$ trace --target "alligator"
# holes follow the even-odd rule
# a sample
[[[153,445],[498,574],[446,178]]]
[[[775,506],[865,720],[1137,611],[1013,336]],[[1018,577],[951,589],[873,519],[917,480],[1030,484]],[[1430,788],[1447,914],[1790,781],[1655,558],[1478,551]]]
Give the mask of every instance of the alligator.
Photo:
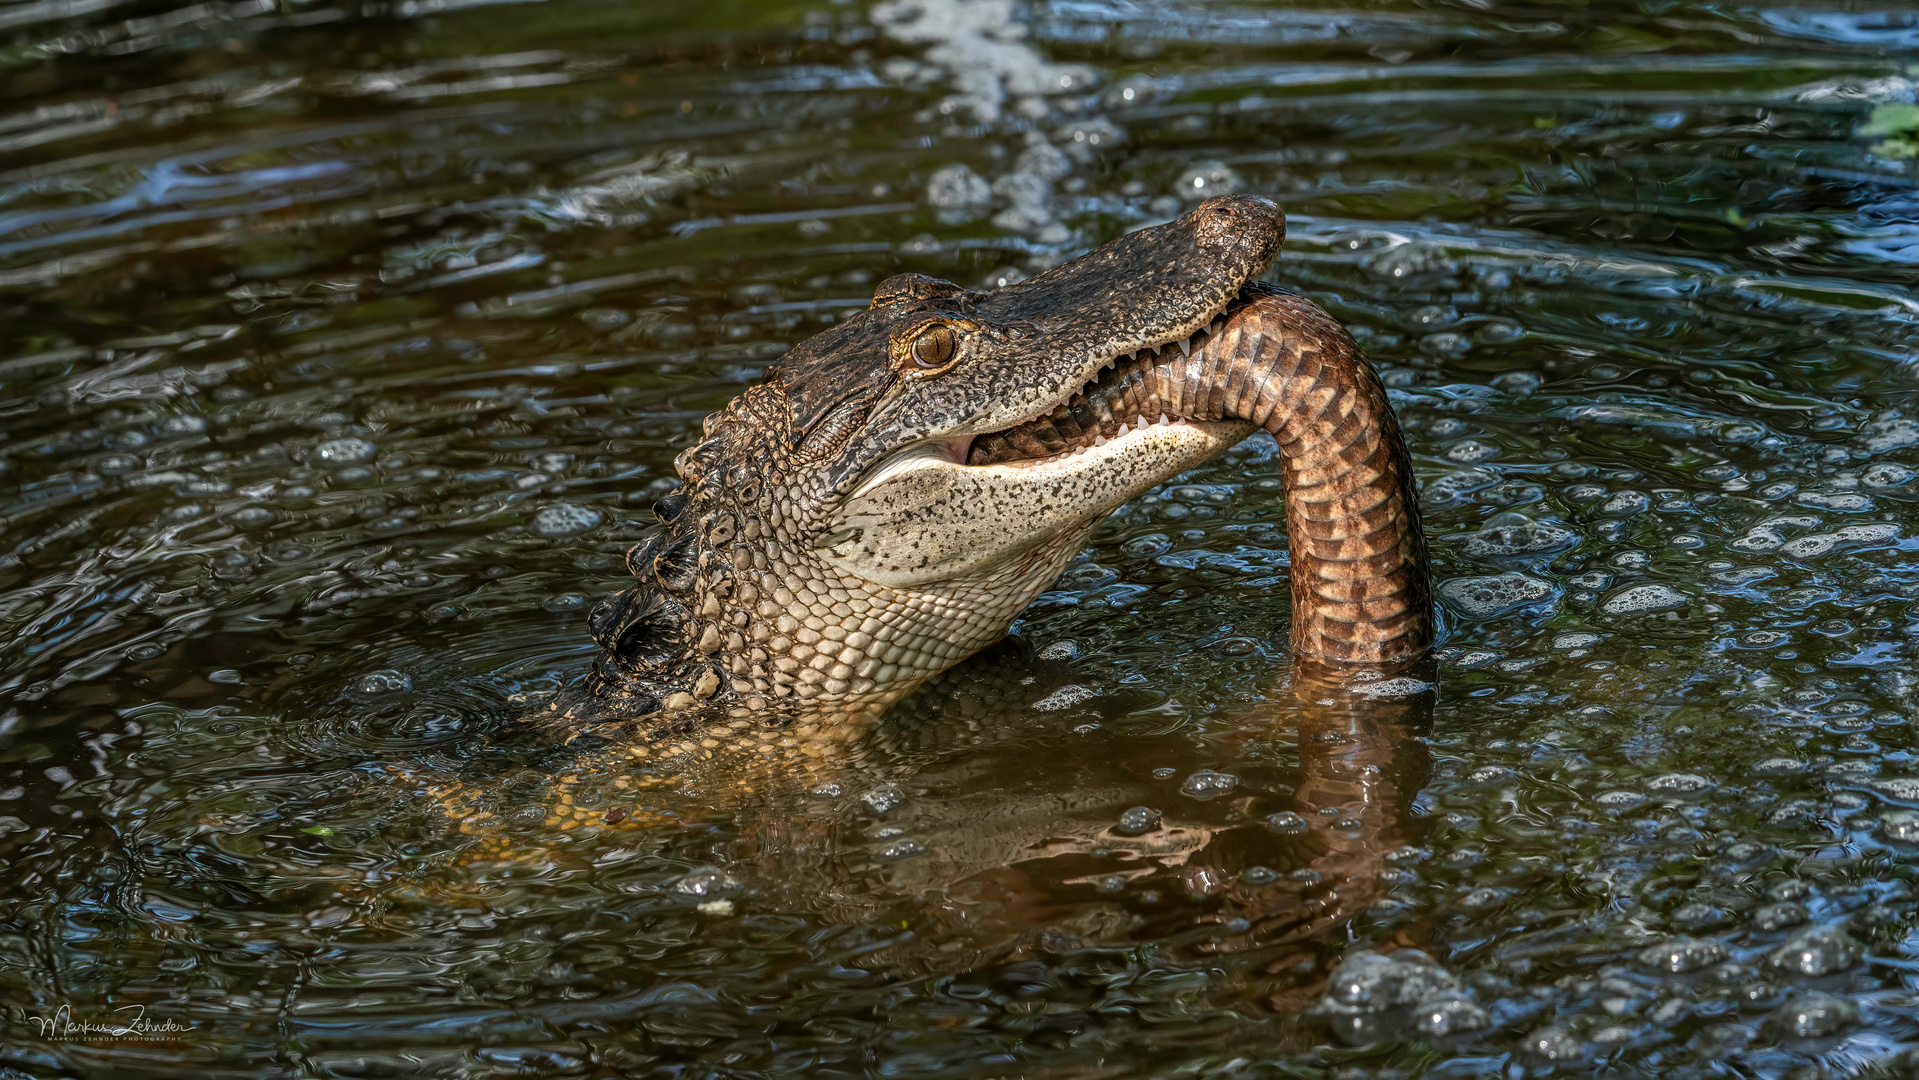
[[[755,745],[774,752],[879,713],[934,676],[1001,638],[1020,611],[1056,580],[1099,522],[1118,507],[1263,428],[1281,450],[1290,554],[1292,655],[1335,665],[1388,665],[1425,653],[1435,633],[1426,552],[1409,457],[1382,385],[1342,326],[1304,296],[1258,281],[1281,250],[1286,220],[1273,201],[1243,194],[1209,199],[1175,221],[1135,231],[1029,279],[985,293],[910,272],[881,281],[868,307],[792,348],[767,378],[706,419],[702,438],[675,461],[683,483],[653,507],[660,526],[627,556],[638,585],[602,600],[589,619],[601,652],[591,672],[540,714],[543,726],[625,740],[636,758],[727,756]]]
[[[1136,231],[1021,283],[983,293],[914,273],[882,281],[869,307],[793,348],[771,374],[707,420],[703,438],[676,461],[683,485],[657,502],[658,529],[628,554],[638,584],[599,603],[589,621],[601,649],[591,672],[531,714],[500,774],[423,782],[432,799],[390,802],[435,807],[466,836],[440,848],[459,874],[416,873],[406,888],[434,890],[436,904],[487,889],[500,866],[521,872],[602,852],[601,835],[694,836],[665,826],[720,812],[732,837],[720,862],[747,867],[753,909],[828,913],[839,922],[891,921],[903,897],[927,921],[887,964],[948,971],[963,951],[977,963],[1026,941],[1150,939],[1196,958],[1232,951],[1263,995],[1297,996],[1325,969],[1315,956],[1328,929],[1382,897],[1386,855],[1417,839],[1411,804],[1427,770],[1419,734],[1431,722],[1432,683],[1399,677],[1434,637],[1426,554],[1408,456],[1381,384],[1335,319],[1301,296],[1259,281],[1281,248],[1285,218],[1270,200],[1241,194],[1207,201],[1176,221]],[[1112,510],[1262,429],[1280,448],[1290,553],[1292,682],[1218,728],[1251,782],[1227,801],[1185,805],[1141,829],[1116,823],[1122,809],[1164,795],[1150,761],[1181,760],[1186,732],[1108,739],[1092,734],[1129,711],[1117,695],[1061,710],[1029,708],[1075,674],[1002,640],[1017,614],[1053,582]],[[908,837],[920,847],[898,862],[868,847]],[[1298,775],[1273,764],[1298,755]]]

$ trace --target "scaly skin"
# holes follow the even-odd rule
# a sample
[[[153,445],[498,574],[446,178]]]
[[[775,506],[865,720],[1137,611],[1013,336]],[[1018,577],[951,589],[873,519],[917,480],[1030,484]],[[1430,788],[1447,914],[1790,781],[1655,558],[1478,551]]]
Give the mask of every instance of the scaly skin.
[[[1339,325],[1306,299],[1254,284],[1284,240],[1283,216],[1264,198],[1234,196],[1210,200],[1174,223],[1136,232],[1021,284],[983,294],[913,274],[882,282],[871,309],[796,347],[769,379],[708,419],[704,439],[676,462],[685,485],[655,507],[663,528],[628,556],[639,585],[600,604],[591,623],[604,652],[593,673],[539,718],[550,728],[619,736],[636,759],[689,761],[748,753],[826,757],[852,731],[929,678],[1000,638],[1019,611],[1051,584],[1106,513],[1264,426],[1285,452],[1288,526],[1293,540],[1294,654],[1328,662],[1391,662],[1423,653],[1433,633],[1424,548],[1406,453],[1381,387]],[[1147,396],[1118,411],[1111,437],[1068,424],[1071,402],[1102,398],[1120,373],[1138,367]]]
[[[1188,356],[1173,350],[1125,362],[1050,418],[974,441],[969,462],[979,464],[1030,456],[1097,435],[1107,438],[1139,417],[1177,416],[1204,420],[1245,420],[1274,435],[1283,459],[1293,598],[1292,651],[1295,656],[1342,663],[1384,664],[1410,659],[1430,646],[1432,622],[1427,562],[1410,460],[1381,384],[1342,328],[1311,301],[1271,287],[1253,286],[1228,311],[1219,328]]]
[[[919,783],[929,770],[969,800],[956,820],[914,820],[914,833],[940,853],[893,870],[905,892],[988,889],[997,930],[960,911],[951,931],[1003,950],[1059,903],[1055,878],[1099,851],[1130,853],[1127,874],[1178,874],[1218,922],[1247,928],[1164,938],[1198,954],[1231,953],[1272,975],[1264,992],[1283,995],[1300,977],[1299,950],[1379,896],[1382,854],[1407,842],[1407,806],[1425,771],[1417,733],[1432,697],[1366,699],[1367,666],[1418,657],[1433,636],[1424,547],[1408,459],[1382,388],[1339,325],[1306,299],[1255,283],[1284,238],[1275,206],[1241,195],[1207,202],[1178,222],[1135,233],[1022,284],[982,295],[914,274],[882,282],[871,309],[796,347],[772,376],[708,419],[703,439],[677,461],[685,485],[655,506],[662,528],[628,555],[638,584],[597,607],[590,624],[604,651],[591,675],[533,719],[573,744],[491,782],[427,785],[465,836],[447,855],[468,870],[449,887],[483,893],[486,870],[559,857],[542,838],[661,827],[679,806],[726,805],[762,878],[838,905],[862,903],[833,881],[831,822],[792,812],[797,793],[839,781]],[[1064,806],[1043,783],[980,773],[994,741],[1016,731],[1048,689],[1014,661],[974,665],[958,699],[922,698],[873,728],[886,707],[997,640],[1113,509],[1264,427],[1284,454],[1295,659],[1347,666],[1329,674],[1306,662],[1295,673],[1303,775],[1297,807],[1313,829],[1281,840],[1254,822],[1223,828],[1173,825],[1133,839],[1112,831],[1113,803],[1133,788],[1126,763],[1099,754],[1074,763],[1073,804]],[[1322,880],[1226,884],[1249,864],[1312,866]],[[942,748],[933,760],[888,749],[906,734]],[[1148,921],[1136,933],[1155,941],[1171,931]],[[1049,778],[1063,766],[1032,761]]]

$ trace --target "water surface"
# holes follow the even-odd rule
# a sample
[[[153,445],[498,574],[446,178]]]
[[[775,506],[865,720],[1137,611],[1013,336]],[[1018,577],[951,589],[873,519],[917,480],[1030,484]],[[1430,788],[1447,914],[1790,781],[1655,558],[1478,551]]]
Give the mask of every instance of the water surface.
[[[1919,841],[1919,292],[1919,174],[1858,131],[1875,107],[1914,101],[1919,18],[1894,0],[1271,3],[934,1],[702,4],[31,0],[0,9],[0,1071],[9,1076],[1137,1076],[1904,1075],[1919,1039],[1913,848]],[[1003,284],[1230,189],[1277,198],[1291,227],[1275,276],[1347,322],[1390,386],[1415,453],[1449,626],[1432,691],[1331,712],[1294,693],[1285,653],[1286,557],[1275,447],[1262,436],[1124,508],[1016,627],[1017,642],[897,710],[838,761],[734,786],[596,774],[593,760],[495,736],[591,660],[585,613],[609,590],[701,420],[896,271]],[[46,1036],[60,1008],[108,1024],[134,1006],[185,1029],[150,1038]],[[591,826],[549,821],[568,774]]]

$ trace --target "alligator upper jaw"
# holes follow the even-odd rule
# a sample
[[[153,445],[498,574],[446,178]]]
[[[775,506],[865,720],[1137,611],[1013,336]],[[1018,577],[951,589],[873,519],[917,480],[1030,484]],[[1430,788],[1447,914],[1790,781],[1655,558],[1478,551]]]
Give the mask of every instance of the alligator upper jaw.
[[[1203,421],[1158,411],[1144,416],[1133,410],[1102,415],[1099,425],[1088,430],[1064,422],[1072,408],[1102,389],[1107,381],[1119,375],[1129,361],[1170,356],[1175,350],[1181,357],[1193,357],[1221,327],[1235,298],[1188,334],[1107,358],[1075,392],[1019,425],[970,438],[965,446],[965,457],[954,459],[975,467],[1003,464],[1019,467],[1037,467],[1069,457],[1091,453],[1107,443],[1154,427],[1201,426]]]
[[[1231,425],[1165,415],[1124,417],[1127,423],[1071,440],[1066,445],[1037,447],[1028,441],[1026,456],[1008,457],[1003,452],[986,461],[974,450],[979,443],[999,437],[998,443],[1043,419],[1057,416],[1089,393],[1124,363],[1137,357],[1161,355],[1172,349],[1186,356],[1198,351],[1209,336],[1217,333],[1231,306],[1241,298],[1235,296],[1201,320],[1194,329],[1109,356],[1092,364],[1090,374],[1070,393],[1038,409],[1014,426],[987,433],[958,435],[918,442],[894,452],[875,466],[847,497],[852,502],[906,473],[919,468],[949,466],[972,468],[1044,469],[1091,455],[1088,465],[1120,455],[1148,431],[1182,429],[1206,442],[1214,441]]]

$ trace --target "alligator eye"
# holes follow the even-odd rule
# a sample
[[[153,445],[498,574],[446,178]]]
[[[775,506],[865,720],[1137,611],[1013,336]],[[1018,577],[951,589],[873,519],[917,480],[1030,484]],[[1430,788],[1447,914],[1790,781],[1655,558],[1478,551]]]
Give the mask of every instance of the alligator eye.
[[[952,327],[942,324],[933,324],[915,336],[911,343],[911,355],[915,365],[922,369],[931,371],[941,369],[951,364],[957,353],[959,345],[958,335]]]

